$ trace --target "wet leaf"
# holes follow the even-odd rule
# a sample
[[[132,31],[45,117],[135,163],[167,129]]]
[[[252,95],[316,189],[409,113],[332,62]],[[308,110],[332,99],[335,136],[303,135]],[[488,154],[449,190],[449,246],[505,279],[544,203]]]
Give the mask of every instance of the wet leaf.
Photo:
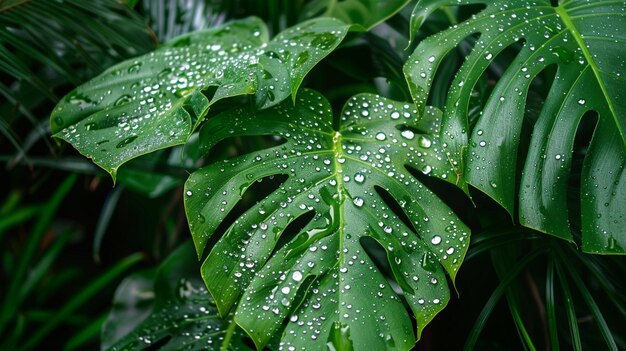
[[[310,20],[288,29],[269,42],[266,26],[259,18],[249,18],[204,31],[200,31],[174,39],[152,53],[120,63],[68,94],[57,106],[51,115],[51,127],[55,137],[67,141],[115,177],[118,167],[130,159],[163,148],[183,144],[202,121],[210,106],[218,100],[239,95],[256,94],[256,104],[262,108],[273,106],[296,92],[305,75],[341,42],[348,27],[337,20],[328,18]]]
[[[626,224],[626,94],[625,84],[626,48],[626,1],[576,0],[562,1],[559,7],[552,7],[549,1],[533,1],[427,0],[419,2],[412,16],[413,33],[431,12],[444,5],[486,4],[487,8],[468,20],[421,42],[405,66],[405,72],[415,102],[423,107],[438,67],[444,56],[470,35],[480,34],[479,39],[459,70],[450,89],[442,122],[441,137],[447,155],[459,176],[458,181],[463,188],[466,182],[486,193],[507,209],[511,215],[519,211],[519,219],[522,224],[573,242],[572,227],[569,221],[567,192],[572,168],[573,148],[577,130],[581,128],[581,121],[590,111],[598,114],[599,119],[585,157],[581,177],[582,239],[583,251],[595,253],[626,253],[626,236],[623,229]],[[475,127],[471,131],[467,120],[469,99],[476,83],[493,60],[508,47],[521,42],[522,48],[496,84]],[[551,66],[557,66],[556,77],[533,130],[528,151],[520,150],[521,134],[528,91],[532,80]]]
[[[329,102],[317,92],[305,89],[298,97],[294,106],[290,101],[260,112],[242,107],[209,119],[199,135],[207,150],[225,138],[270,135],[287,140],[283,144],[212,164],[192,174],[185,186],[185,208],[197,251],[201,255],[218,227],[252,184],[267,177],[284,175],[288,177],[275,191],[249,209],[225,230],[202,265],[202,275],[222,315],[235,308],[235,321],[250,334],[259,348],[282,330],[282,349],[326,350],[327,345],[352,345],[356,350],[411,349],[416,338],[411,316],[404,307],[404,298],[417,320],[418,334],[447,303],[450,296],[445,273],[454,280],[469,244],[469,230],[448,207],[409,172],[408,167],[441,178],[450,177],[451,167],[442,156],[439,142],[435,135],[441,113],[431,108],[420,115],[414,106],[369,94],[357,95],[346,104],[335,129]],[[367,252],[363,241],[367,238],[379,244],[386,254],[393,282],[389,282]],[[285,240],[287,226],[312,214],[291,240]],[[391,197],[383,197],[377,187],[387,192]]]
[[[193,260],[193,247],[190,241],[175,251],[154,271],[135,274],[125,279],[117,289],[112,311],[103,326],[102,337],[102,350],[109,350],[189,350],[252,350],[243,341],[246,337],[245,333],[236,327],[231,316],[221,320],[214,303],[197,273],[197,268]]]

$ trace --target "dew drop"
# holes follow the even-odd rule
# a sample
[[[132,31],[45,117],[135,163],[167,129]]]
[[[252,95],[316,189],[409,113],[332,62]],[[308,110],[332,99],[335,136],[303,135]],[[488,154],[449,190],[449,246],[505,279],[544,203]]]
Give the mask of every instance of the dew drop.
[[[404,138],[411,140],[413,139],[415,135],[413,131],[407,129],[407,130],[402,131],[401,134]]]
[[[431,147],[432,145],[432,141],[428,138],[424,136],[420,136],[418,140],[419,146],[426,149]]]
[[[297,282],[300,282],[302,280],[303,276],[301,272],[299,271],[294,271],[292,274],[292,279]]]
[[[354,177],[355,182],[359,183],[363,183],[365,179],[365,176],[361,173],[356,173]]]
[[[362,207],[364,202],[364,200],[363,199],[359,197],[355,197],[353,200],[354,205],[358,207]]]

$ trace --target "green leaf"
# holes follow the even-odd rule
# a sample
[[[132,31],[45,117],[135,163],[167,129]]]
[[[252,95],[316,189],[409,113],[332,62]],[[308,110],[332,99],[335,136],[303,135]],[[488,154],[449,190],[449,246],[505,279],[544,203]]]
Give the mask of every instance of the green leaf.
[[[193,259],[193,245],[189,242],[176,249],[160,266],[155,272],[146,272],[133,274],[124,280],[117,289],[112,310],[102,329],[102,350],[154,350],[154,344],[159,344],[158,350],[242,350],[251,350],[242,342],[246,334],[237,329],[231,317],[227,320],[220,319],[217,310],[197,272],[197,266]]]
[[[223,98],[256,93],[257,106],[264,108],[275,105],[297,91],[304,77],[316,64],[339,44],[345,35],[348,27],[337,20],[328,18],[312,20],[291,28],[269,41],[266,27],[260,19],[248,18],[205,31],[201,31],[177,38],[152,53],[120,63],[67,95],[57,106],[51,116],[51,127],[55,137],[68,141],[82,153],[115,177],[118,167],[125,162],[138,156],[171,146],[183,144],[201,122],[212,104]],[[215,91],[211,97],[207,90],[212,87]]]
[[[476,0],[427,0],[418,2],[412,17],[414,32],[431,12],[444,5],[486,4],[486,9],[468,20],[421,42],[405,66],[405,73],[414,99],[418,105],[424,106],[440,61],[465,38],[476,33],[481,36],[457,73],[450,89],[442,123],[441,138],[447,156],[455,167],[460,185],[466,189],[465,181],[483,191],[502,205],[512,216],[516,211],[516,199],[519,199],[519,219],[522,224],[573,242],[568,215],[568,184],[572,167],[573,147],[577,130],[586,113],[592,111],[600,116],[585,157],[582,171],[581,192],[583,251],[594,253],[625,253],[626,235],[621,234],[626,223],[626,96],[624,68],[626,61],[626,40],[621,29],[626,26],[625,1],[601,1],[571,0],[553,8],[547,0],[486,1]],[[522,48],[496,84],[475,126],[471,129],[467,119],[469,100],[475,85],[492,61],[509,46],[521,42]],[[527,152],[520,147],[527,95],[532,80],[551,66],[557,66],[557,74],[534,128]]]
[[[367,31],[389,18],[398,12],[408,4],[411,0],[315,0],[307,4],[303,11],[303,17],[310,18],[320,16],[325,16],[337,18],[346,23],[362,25]]]
[[[334,127],[329,102],[317,92],[305,90],[298,96],[295,106],[289,102],[263,111],[241,108],[229,111],[210,119],[199,134],[208,149],[225,138],[273,135],[287,140],[284,144],[212,164],[192,174],[186,184],[185,208],[197,252],[202,255],[209,240],[249,187],[257,181],[271,176],[284,175],[288,177],[279,188],[248,210],[227,228],[202,265],[202,275],[223,316],[236,306],[235,321],[250,334],[258,347],[262,347],[283,328],[282,343],[284,348],[326,350],[327,345],[352,345],[356,350],[410,349],[416,341],[412,321],[403,304],[403,298],[416,316],[418,334],[447,303],[450,297],[445,273],[454,280],[467,249],[469,230],[446,205],[412,175],[409,168],[445,178],[452,169],[442,156],[438,140],[434,135],[441,114],[433,108],[421,114],[411,105],[368,94],[358,95],[349,100]],[[385,250],[394,283],[389,283],[368,253],[373,248],[362,239],[371,239]],[[293,239],[285,239],[288,224],[312,215]],[[279,240],[288,242],[281,247]],[[399,217],[406,216],[407,224]]]

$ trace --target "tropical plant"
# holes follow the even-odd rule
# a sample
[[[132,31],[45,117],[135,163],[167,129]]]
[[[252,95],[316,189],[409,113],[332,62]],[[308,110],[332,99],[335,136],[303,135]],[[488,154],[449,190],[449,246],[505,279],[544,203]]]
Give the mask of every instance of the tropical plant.
[[[101,349],[339,350],[437,348],[474,348],[575,349],[607,347],[613,351],[626,346],[619,329],[626,314],[624,294],[626,201],[626,88],[624,84],[626,1],[605,0],[526,0],[504,1],[458,0],[366,0],[256,1],[148,0],[120,3],[102,0],[93,9],[73,0],[66,5],[42,1],[0,3],[0,21],[7,23],[0,60],[7,81],[3,111],[20,111],[3,119],[0,128],[16,153],[2,157],[13,170],[22,165],[84,173],[99,181],[103,172],[73,155],[55,156],[60,147],[32,148],[44,134],[10,116],[24,116],[41,130],[33,111],[56,102],[49,119],[53,138],[66,141],[112,177],[115,188],[109,192],[93,230],[92,255],[99,263],[114,239],[103,239],[110,226],[130,232],[116,207],[125,203],[140,209],[149,204],[141,218],[165,216],[158,224],[141,229],[141,243],[125,251],[142,250],[145,255],[109,261],[108,271],[59,309],[59,314],[27,340],[22,339],[33,323],[7,328],[14,321],[30,320],[21,311],[36,284],[47,286],[42,279],[68,240],[60,234],[38,264],[33,255],[63,198],[77,178],[71,174],[48,203],[18,206],[10,201],[1,209],[0,234],[33,218],[38,207],[46,214],[35,226],[29,240],[8,250],[8,289],[3,297],[0,331],[8,348],[33,349],[92,297],[142,257],[162,261],[156,269],[137,271],[120,283],[108,319],[100,318],[64,345],[67,350],[85,345],[102,324]],[[46,20],[55,40],[44,42],[37,20],[18,21],[30,12],[41,14],[46,8],[55,15]],[[81,29],[69,19],[78,14],[96,15]],[[99,28],[118,20],[121,30],[100,36]],[[66,40],[68,31],[81,32],[75,41]],[[56,93],[78,85],[57,102]],[[187,222],[191,241],[180,238]],[[108,61],[91,61],[103,51]],[[49,100],[30,98],[36,90]],[[488,323],[497,317],[514,323]],[[150,53],[150,38],[159,43]]]

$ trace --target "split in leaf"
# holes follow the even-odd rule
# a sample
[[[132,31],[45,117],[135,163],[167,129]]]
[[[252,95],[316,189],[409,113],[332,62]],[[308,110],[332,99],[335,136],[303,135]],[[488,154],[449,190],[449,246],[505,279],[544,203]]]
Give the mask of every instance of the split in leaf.
[[[282,344],[285,349],[325,350],[327,343],[351,345],[356,349],[410,349],[416,341],[412,320],[404,305],[403,299],[416,317],[418,334],[447,303],[450,297],[446,274],[454,280],[469,243],[469,230],[447,206],[409,172],[411,168],[442,178],[449,178],[453,170],[443,156],[436,135],[440,113],[432,108],[420,115],[413,105],[366,94],[356,96],[347,103],[334,128],[330,104],[317,92],[304,90],[293,105],[290,101],[262,111],[246,108],[238,108],[210,118],[199,134],[207,150],[225,138],[271,135],[287,140],[283,144],[212,164],[192,174],[185,186],[185,209],[198,254],[202,255],[212,235],[221,235],[202,265],[202,276],[223,315],[235,308],[235,321],[250,334],[259,348],[283,329]],[[287,179],[273,192],[246,211],[222,233],[215,232],[251,185],[266,177],[285,175]],[[367,252],[366,239],[383,248],[391,271],[388,280]],[[283,239],[290,224],[310,215],[292,240]]]
[[[486,8],[470,19],[421,42],[406,64],[404,69],[415,103],[424,107],[439,65],[447,54],[466,38],[478,34],[479,38],[458,71],[449,91],[440,134],[445,154],[455,168],[460,186],[466,189],[466,182],[486,193],[507,209],[512,216],[518,212],[521,224],[573,242],[573,236],[568,211],[568,184],[572,168],[573,148],[577,131],[590,111],[597,114],[599,119],[584,158],[580,193],[583,251],[595,253],[626,253],[626,235],[621,234],[626,222],[626,78],[623,74],[626,63],[626,1],[576,0],[562,1],[560,6],[552,6],[548,0],[501,0],[488,2],[480,0],[423,0],[418,3],[412,17],[412,29],[414,33],[429,14],[445,5],[486,4]],[[475,126],[471,127],[467,119],[469,102],[475,85],[490,64],[507,48],[517,44],[522,48],[496,84]],[[530,137],[528,150],[520,150],[527,95],[533,79],[551,66],[557,66],[556,76]]]

